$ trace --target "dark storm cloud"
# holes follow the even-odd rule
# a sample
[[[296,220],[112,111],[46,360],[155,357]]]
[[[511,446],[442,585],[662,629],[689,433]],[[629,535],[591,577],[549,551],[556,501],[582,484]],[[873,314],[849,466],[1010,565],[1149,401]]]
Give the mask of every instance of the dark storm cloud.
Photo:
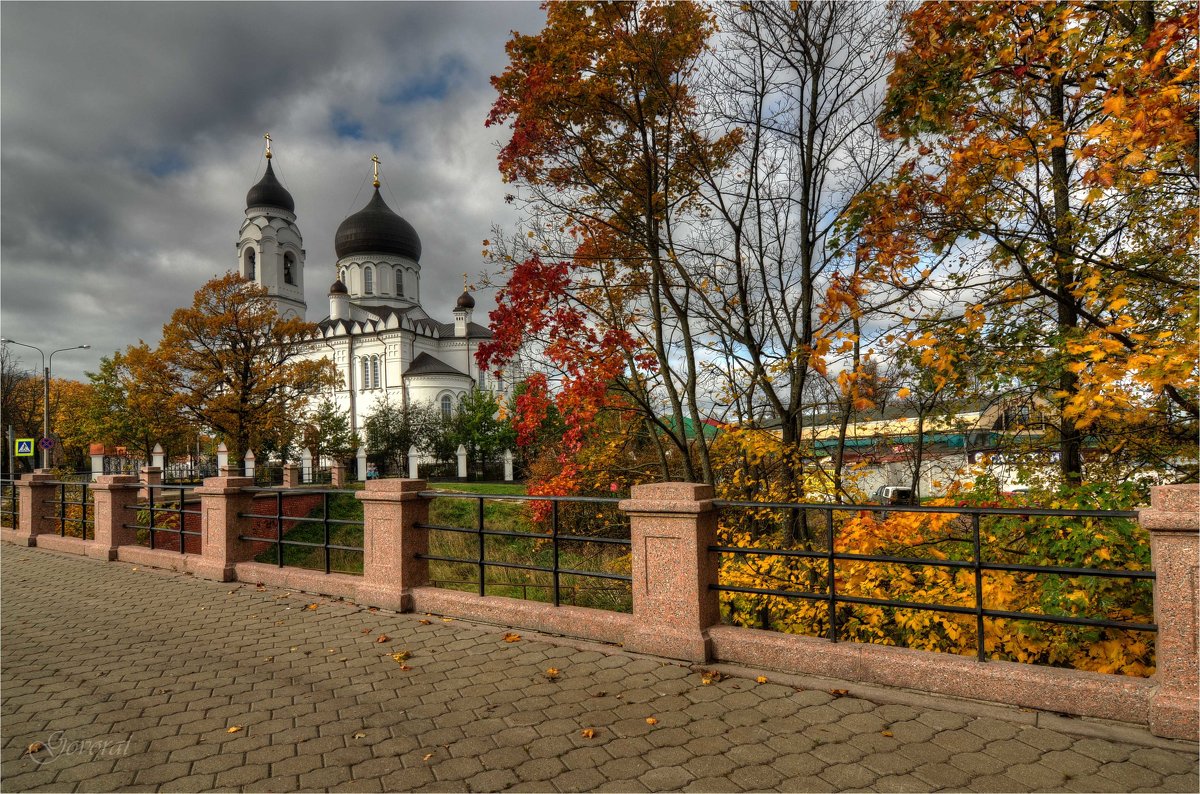
[[[230,268],[246,191],[262,172],[261,134],[271,130],[277,171],[293,195],[306,249],[306,296],[313,321],[327,313],[326,289],[333,276],[333,235],[340,220],[366,202],[370,155],[378,153],[384,163],[385,197],[423,237],[422,303],[433,315],[447,320],[464,270],[474,276],[482,267],[478,246],[493,224],[512,222],[495,164],[495,141],[503,132],[481,126],[493,96],[487,77],[502,70],[509,30],[536,31],[544,17],[533,3],[5,3],[0,8],[0,316],[4,335],[49,349],[88,342],[94,350],[55,357],[56,373],[78,377],[101,356],[144,338],[153,344],[173,308],[186,304],[203,281]],[[484,320],[490,296],[481,296],[476,321]]]

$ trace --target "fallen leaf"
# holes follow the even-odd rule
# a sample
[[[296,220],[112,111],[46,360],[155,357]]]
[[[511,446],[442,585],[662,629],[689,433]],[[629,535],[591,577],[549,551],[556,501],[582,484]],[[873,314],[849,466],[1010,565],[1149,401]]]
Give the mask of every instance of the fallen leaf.
[[[264,661],[269,662],[275,661],[274,660],[274,656],[268,656],[266,657],[265,657]]]
[[[647,717],[645,721],[647,724],[652,726],[658,723],[658,720],[654,717]]]
[[[228,592],[229,595],[236,593],[239,588],[240,590],[240,586],[229,591]]]
[[[405,664],[401,664],[400,669],[400,670],[404,671],[408,671],[412,669],[411,666]]]
[[[891,731],[886,730],[881,732],[881,735],[887,737],[893,737],[894,735],[892,731]]]
[[[434,753],[428,753],[423,756],[422,760],[426,762],[427,762],[432,758],[433,754]]]
[[[431,625],[432,621],[431,621],[427,619],[421,619],[420,618],[419,623],[423,625]]]
[[[829,690],[829,694],[833,695],[835,698],[839,698],[848,695],[849,693],[847,689],[833,689]]]
[[[391,638],[385,634],[381,634],[376,638],[375,643],[384,643],[389,642]]]
[[[135,572],[139,570],[137,567],[133,567],[132,570],[133,571]]]
[[[359,732],[354,733],[353,738],[357,739],[366,738],[367,734],[364,732],[359,731]]]
[[[363,628],[361,631],[362,634],[367,634],[371,633],[372,629],[370,628]]]
[[[402,664],[411,657],[411,652],[406,650],[390,654],[391,658],[398,663]]]
[[[228,728],[226,732],[231,734],[242,731],[243,727],[239,725],[235,725]]]
[[[328,648],[330,649],[327,649],[327,653],[332,654],[336,652],[336,649],[332,648]]]
[[[548,668],[545,672],[546,676],[551,679],[557,678],[561,672],[557,668],[553,668]]]
[[[258,591],[265,591],[266,589],[265,584],[261,582],[257,582],[255,586]]]
[[[758,676],[755,680],[757,681],[755,682],[762,684],[767,682],[768,681],[767,677],[763,676]]]
[[[592,728],[588,728],[581,730],[581,736],[586,739],[592,739],[595,735],[595,730]]]
[[[306,606],[306,609],[311,610],[316,610],[320,604],[316,603],[311,603]]]
[[[503,638],[504,641],[510,643],[518,641],[522,638],[519,634],[509,632],[505,634]]]
[[[447,618],[443,617],[445,618],[441,618],[441,621],[447,623],[451,622],[454,620],[451,618]]]
[[[378,608],[374,607],[369,607],[367,611],[373,613],[378,612]]]
[[[29,745],[26,750],[26,754],[31,755],[35,753],[39,752],[45,749],[44,743],[38,742],[34,742]]]
[[[294,652],[298,650],[298,646],[293,646],[289,648],[289,651]]]

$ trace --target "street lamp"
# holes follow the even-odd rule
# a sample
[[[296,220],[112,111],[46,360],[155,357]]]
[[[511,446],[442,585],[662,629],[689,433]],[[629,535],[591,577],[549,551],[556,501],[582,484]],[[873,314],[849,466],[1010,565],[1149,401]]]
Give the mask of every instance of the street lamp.
[[[17,345],[36,350],[42,358],[44,381],[43,408],[43,439],[49,439],[49,386],[53,355],[58,352],[79,349],[90,349],[91,346],[87,344],[54,350],[48,356],[38,347],[6,338],[0,338],[0,343]],[[46,446],[42,448],[42,469],[49,469],[49,450]]]

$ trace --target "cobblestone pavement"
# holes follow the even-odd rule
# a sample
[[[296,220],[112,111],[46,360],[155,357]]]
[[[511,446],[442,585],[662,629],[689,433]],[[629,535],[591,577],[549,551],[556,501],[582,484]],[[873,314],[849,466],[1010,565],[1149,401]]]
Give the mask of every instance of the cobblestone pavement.
[[[506,629],[427,616],[374,612],[348,603],[248,584],[220,584],[118,563],[106,563],[7,545],[2,549],[2,786],[5,791],[220,790],[692,791],[932,791],[1197,791],[1196,747],[1154,739],[1139,728],[1061,719],[1050,729],[1039,714],[908,695],[909,702],[882,703],[829,690],[830,682],[772,675],[762,684],[747,670],[705,684],[701,673],[683,665],[531,635],[506,643]]]

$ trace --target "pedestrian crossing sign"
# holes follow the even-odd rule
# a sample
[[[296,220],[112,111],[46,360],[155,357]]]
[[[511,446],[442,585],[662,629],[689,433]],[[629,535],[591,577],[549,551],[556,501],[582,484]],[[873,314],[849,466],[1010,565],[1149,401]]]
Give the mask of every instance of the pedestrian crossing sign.
[[[34,439],[30,438],[17,438],[15,444],[15,456],[20,457],[32,457],[34,454],[33,448],[34,444]]]

